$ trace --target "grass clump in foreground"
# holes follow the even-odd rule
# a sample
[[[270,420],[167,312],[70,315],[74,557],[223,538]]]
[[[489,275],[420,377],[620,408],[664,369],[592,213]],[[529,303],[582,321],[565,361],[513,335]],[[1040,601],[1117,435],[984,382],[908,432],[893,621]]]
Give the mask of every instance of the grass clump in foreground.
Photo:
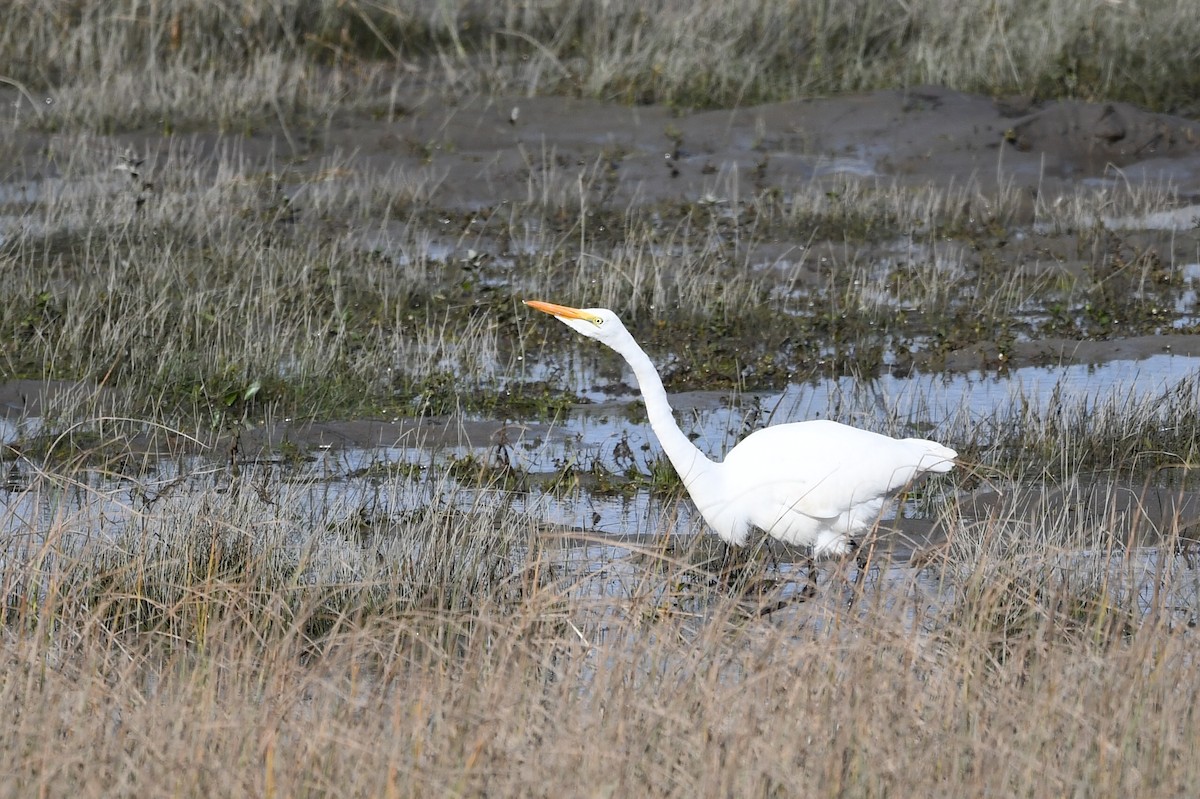
[[[381,499],[306,504],[307,490],[260,476],[237,492],[183,485],[152,501],[122,506],[123,493],[97,495],[97,516],[62,487],[87,484],[82,474],[61,485],[45,475],[8,499],[0,521],[11,530],[19,515],[42,503],[23,552],[10,550],[1,576],[8,598],[0,650],[7,676],[0,691],[10,722],[0,730],[0,762],[16,794],[298,796],[653,794],[667,796],[781,795],[1063,795],[1082,783],[1100,795],[1179,795],[1198,780],[1195,662],[1196,575],[1160,555],[1179,531],[1165,527],[1159,550],[1128,548],[1117,517],[1079,520],[1051,502],[1030,518],[1002,512],[981,521],[945,515],[952,542],[924,580],[875,571],[851,611],[837,569],[827,569],[818,599],[766,616],[706,584],[683,556],[571,555],[572,546],[536,531],[529,518],[482,498],[461,511],[404,497],[400,486],[385,487]]]

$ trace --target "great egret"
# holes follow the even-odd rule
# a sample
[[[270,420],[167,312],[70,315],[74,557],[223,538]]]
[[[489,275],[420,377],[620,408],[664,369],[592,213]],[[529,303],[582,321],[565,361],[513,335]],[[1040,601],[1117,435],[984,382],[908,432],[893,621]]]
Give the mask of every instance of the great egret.
[[[703,518],[728,545],[743,546],[754,527],[781,541],[809,548],[814,556],[844,554],[856,549],[855,536],[873,527],[887,501],[925,473],[940,473],[952,470],[957,452],[936,442],[917,438],[898,439],[827,420],[780,424],[755,431],[730,450],[722,463],[711,460],[687,438],[675,421],[660,376],[649,358],[612,310],[596,308],[581,309],[529,300],[524,304],[551,315],[583,335],[598,340],[623,356],[631,367],[641,391],[651,427]]]

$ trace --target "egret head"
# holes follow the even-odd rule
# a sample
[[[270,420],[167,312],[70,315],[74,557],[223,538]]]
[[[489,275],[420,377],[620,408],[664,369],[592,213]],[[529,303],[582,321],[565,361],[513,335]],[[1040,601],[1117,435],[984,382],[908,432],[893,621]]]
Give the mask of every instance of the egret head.
[[[633,340],[616,314],[607,309],[597,308],[580,309],[543,302],[526,300],[525,304],[535,309],[552,315],[565,324],[587,337],[596,339],[614,348],[626,340]]]

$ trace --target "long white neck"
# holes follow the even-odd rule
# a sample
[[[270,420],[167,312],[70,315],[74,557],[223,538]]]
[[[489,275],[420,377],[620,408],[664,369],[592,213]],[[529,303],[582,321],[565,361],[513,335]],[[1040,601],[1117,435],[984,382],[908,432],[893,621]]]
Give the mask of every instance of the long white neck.
[[[651,360],[631,336],[618,347],[614,347],[626,360],[632,369],[642,394],[651,426],[667,456],[690,492],[700,478],[713,473],[715,464],[698,449],[681,430],[675,419],[660,377]]]

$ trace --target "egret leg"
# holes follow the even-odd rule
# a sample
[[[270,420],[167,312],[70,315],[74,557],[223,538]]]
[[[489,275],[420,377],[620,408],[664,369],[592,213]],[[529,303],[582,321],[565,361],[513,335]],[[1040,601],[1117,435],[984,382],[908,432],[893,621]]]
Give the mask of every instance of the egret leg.
[[[718,576],[721,583],[727,588],[733,588],[741,576],[746,564],[746,548],[732,546],[726,542],[722,542],[723,550]]]
[[[856,541],[850,541],[856,567],[856,572],[850,583],[850,594],[847,604],[847,609],[852,608],[855,600],[862,590],[860,583],[870,566],[870,556],[873,551],[873,546],[869,548],[861,547]]]
[[[725,544],[717,577],[721,586],[732,594],[745,595],[752,593],[761,595],[764,589],[778,583],[763,574],[767,564],[758,558],[769,558],[772,568],[778,573],[778,557],[762,539],[754,547],[746,546],[736,547]]]
[[[807,578],[805,586],[800,591],[801,599],[809,599],[816,595],[818,586],[817,579],[815,558],[811,552],[804,558],[807,574]]]
[[[817,591],[817,581],[815,569],[815,560],[810,552],[802,558],[803,567],[807,576],[802,588],[767,605],[760,605],[757,612],[760,616],[765,616],[799,602],[803,602],[815,596]],[[774,570],[779,571],[779,562],[776,553],[770,553]],[[789,577],[787,583],[795,583]]]

